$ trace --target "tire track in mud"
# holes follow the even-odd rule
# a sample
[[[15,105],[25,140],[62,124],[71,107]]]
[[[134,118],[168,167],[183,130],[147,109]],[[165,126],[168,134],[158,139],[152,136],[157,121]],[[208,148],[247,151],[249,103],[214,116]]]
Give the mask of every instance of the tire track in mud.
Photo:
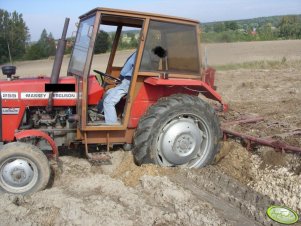
[[[232,225],[265,225],[274,226],[281,225],[273,221],[266,216],[266,211],[269,206],[274,205],[282,205],[272,200],[267,196],[262,195],[241,184],[234,179],[224,174],[214,167],[210,166],[200,170],[185,170],[181,171],[176,175],[172,175],[168,178],[179,186],[189,190],[199,199],[203,200],[211,204],[212,206],[221,217],[228,220]]]
[[[187,182],[187,179],[183,176],[181,177],[173,178],[174,182],[179,183],[177,184],[181,183],[181,186],[184,187],[189,190],[194,194],[197,199],[200,199],[210,203],[217,212],[218,215],[224,219],[227,219],[232,225],[236,226],[240,226],[243,221],[244,225],[247,226],[260,225],[256,222],[246,217],[242,214],[238,213],[236,208],[229,204],[223,200],[201,189],[197,185],[193,184],[184,183],[183,181]]]

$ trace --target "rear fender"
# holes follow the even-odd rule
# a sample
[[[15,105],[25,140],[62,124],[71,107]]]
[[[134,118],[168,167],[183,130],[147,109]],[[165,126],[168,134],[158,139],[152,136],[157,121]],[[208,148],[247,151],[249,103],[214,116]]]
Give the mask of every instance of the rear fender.
[[[201,93],[208,98],[220,102],[222,105],[223,103],[221,96],[210,86],[205,82],[200,80],[186,79],[175,79],[177,78],[171,79],[164,79],[153,77],[151,77],[144,80],[145,83],[155,86],[173,86],[187,88],[192,90],[189,91],[193,91],[199,93]]]
[[[25,130],[15,133],[15,137],[17,141],[18,140],[29,137],[37,137],[45,139],[48,142],[52,149],[53,157],[56,158],[58,157],[58,149],[53,139],[46,133],[42,131],[38,130]]]
[[[162,97],[171,96],[169,95],[180,93],[198,96],[200,92],[201,93],[208,98],[217,101],[221,104],[223,111],[227,110],[228,106],[223,102],[221,96],[213,88],[203,81],[199,80],[187,79],[179,79],[173,78],[167,79],[163,79],[155,77],[150,77],[145,79],[133,102],[131,110],[130,118],[128,128],[136,128],[141,117],[147,110],[150,106],[158,101]]]

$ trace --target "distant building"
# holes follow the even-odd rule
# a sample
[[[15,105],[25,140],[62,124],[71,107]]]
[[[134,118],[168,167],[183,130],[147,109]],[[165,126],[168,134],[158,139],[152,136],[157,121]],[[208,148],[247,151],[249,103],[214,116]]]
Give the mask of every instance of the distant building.
[[[254,27],[251,33],[251,35],[255,36],[257,33],[256,28]]]

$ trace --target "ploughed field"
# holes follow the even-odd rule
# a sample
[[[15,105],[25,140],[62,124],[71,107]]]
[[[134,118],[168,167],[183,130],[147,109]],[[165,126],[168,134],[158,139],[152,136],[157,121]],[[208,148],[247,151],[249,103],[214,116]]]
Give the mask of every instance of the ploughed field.
[[[262,225],[277,225],[265,216],[266,207],[276,203],[289,206],[301,215],[301,159],[298,155],[276,152],[266,147],[259,147],[251,153],[238,141],[229,140],[222,143],[222,147],[213,164],[205,168],[192,170],[175,168],[165,168],[149,165],[139,167],[134,164],[131,153],[123,151],[120,147],[114,147],[112,165],[100,165],[92,164],[75,152],[61,157],[59,163],[52,162],[54,176],[48,189],[26,197],[16,196],[4,194],[0,195],[0,219],[2,225]],[[248,61],[277,60],[283,62],[272,66],[267,63],[260,64],[260,68],[242,69],[217,71],[216,80],[218,91],[229,104],[230,111],[219,115],[221,122],[252,116],[263,116],[264,120],[258,123],[231,127],[231,129],[260,137],[272,136],[295,146],[301,146],[301,135],[286,136],[281,134],[301,128],[301,40],[293,41],[258,42],[247,43],[207,44],[208,64],[215,65],[242,63]],[[17,71],[19,75],[50,74],[52,60],[34,62],[19,62]],[[107,54],[95,56],[93,69],[105,70]],[[131,51],[123,51],[117,61],[120,65]],[[65,74],[67,66],[65,61],[62,74]]]

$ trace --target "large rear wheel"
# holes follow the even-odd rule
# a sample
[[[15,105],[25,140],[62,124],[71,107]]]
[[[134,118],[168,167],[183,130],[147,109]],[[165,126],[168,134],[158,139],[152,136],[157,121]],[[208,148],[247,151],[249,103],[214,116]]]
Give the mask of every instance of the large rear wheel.
[[[160,99],[156,104],[149,108],[147,112],[140,120],[138,127],[134,136],[134,147],[133,151],[135,162],[139,165],[146,163],[152,163],[164,166],[181,166],[191,168],[199,168],[211,163],[215,155],[219,148],[219,143],[221,136],[221,132],[218,119],[213,108],[207,103],[197,97],[183,94],[179,94]]]
[[[30,194],[43,189],[47,186],[50,176],[50,168],[48,160],[44,153],[40,149],[35,146],[29,144],[18,142],[15,142],[4,145],[0,152],[0,190],[4,192],[15,194]]]

